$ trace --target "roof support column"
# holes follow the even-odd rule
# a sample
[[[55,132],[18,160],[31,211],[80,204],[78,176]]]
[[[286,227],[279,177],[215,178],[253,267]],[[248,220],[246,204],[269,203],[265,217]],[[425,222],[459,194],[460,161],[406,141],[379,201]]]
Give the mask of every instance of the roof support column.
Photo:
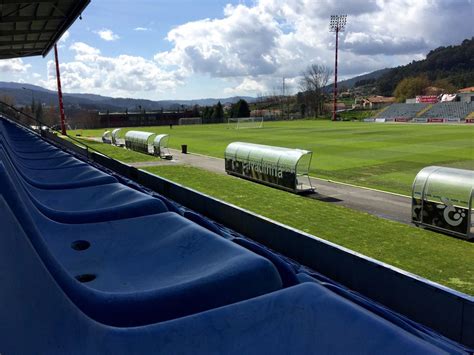
[[[59,62],[58,57],[57,44],[54,44],[55,61],[56,67],[57,84],[58,90],[59,107],[60,115],[61,131],[62,135],[67,135],[65,123],[65,118],[62,93],[60,75]]]

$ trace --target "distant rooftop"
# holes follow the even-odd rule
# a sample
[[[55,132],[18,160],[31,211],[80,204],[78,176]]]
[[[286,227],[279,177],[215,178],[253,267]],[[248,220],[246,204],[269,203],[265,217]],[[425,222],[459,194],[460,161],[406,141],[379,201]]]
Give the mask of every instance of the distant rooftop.
[[[376,96],[371,96],[366,98],[366,100],[373,103],[391,103],[395,102],[395,98],[394,97]]]
[[[0,59],[4,59],[40,55],[45,56],[64,33],[80,15],[91,0],[35,0],[31,1],[21,0],[1,0],[0,7]]]

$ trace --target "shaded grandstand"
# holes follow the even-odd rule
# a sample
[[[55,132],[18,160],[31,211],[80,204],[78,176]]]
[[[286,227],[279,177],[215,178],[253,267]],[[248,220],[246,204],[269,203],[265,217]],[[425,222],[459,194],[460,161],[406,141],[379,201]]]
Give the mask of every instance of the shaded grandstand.
[[[398,119],[409,120],[413,118],[420,112],[425,109],[429,105],[422,103],[407,104],[403,103],[396,103],[389,106],[384,110],[380,111],[374,118],[377,119],[383,119],[387,121],[393,121]]]
[[[433,118],[438,118],[443,119],[449,121],[459,121],[466,118],[468,115],[474,111],[474,102],[442,102],[431,106],[428,110],[422,113],[419,117],[428,119]]]
[[[421,122],[460,122],[474,112],[474,102],[440,102],[435,104],[419,103],[399,103],[393,104],[378,113],[378,114],[367,121],[402,122],[408,122],[412,121]]]

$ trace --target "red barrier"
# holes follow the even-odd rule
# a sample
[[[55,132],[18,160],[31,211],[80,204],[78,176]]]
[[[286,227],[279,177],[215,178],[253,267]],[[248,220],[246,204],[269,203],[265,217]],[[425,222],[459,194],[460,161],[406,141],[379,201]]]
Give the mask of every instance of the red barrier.
[[[438,102],[438,99],[436,95],[427,95],[423,96],[416,96],[416,103],[425,103],[434,104]]]
[[[428,121],[426,122],[431,123],[444,123],[445,120],[442,118],[428,118]]]

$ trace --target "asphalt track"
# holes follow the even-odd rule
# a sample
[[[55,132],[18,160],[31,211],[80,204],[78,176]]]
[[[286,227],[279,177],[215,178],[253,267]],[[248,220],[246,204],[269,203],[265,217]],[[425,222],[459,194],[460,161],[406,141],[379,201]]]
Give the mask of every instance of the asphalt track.
[[[314,194],[306,195],[310,198],[312,198],[368,213],[383,218],[407,224],[411,224],[411,200],[409,197],[381,191],[351,185],[337,182],[320,179],[312,177],[311,182],[315,190]],[[179,150],[170,149],[174,159],[170,161],[164,160],[153,162],[133,163],[130,165],[140,168],[154,166],[180,164],[188,165],[201,168],[209,171],[221,174],[226,174],[224,167],[224,159],[206,156],[198,154],[182,154]]]

